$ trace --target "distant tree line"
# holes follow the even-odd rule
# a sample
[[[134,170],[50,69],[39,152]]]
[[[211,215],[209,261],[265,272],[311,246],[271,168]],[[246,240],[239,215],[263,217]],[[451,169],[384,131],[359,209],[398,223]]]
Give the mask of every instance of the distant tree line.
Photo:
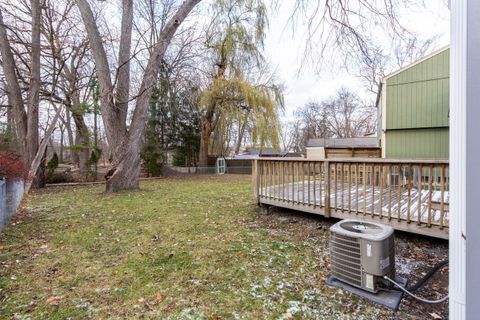
[[[81,172],[96,172],[100,158],[105,165],[106,193],[138,187],[140,170],[143,166],[152,174],[158,174],[167,152],[173,151],[175,164],[206,166],[209,155],[225,155],[237,152],[245,145],[280,147],[281,142],[279,117],[284,106],[282,90],[263,55],[263,45],[268,24],[266,4],[261,0],[217,0],[210,2],[195,0],[176,1],[122,0],[117,3],[85,0],[41,0],[13,1],[0,0],[0,148],[15,150],[26,162],[32,178],[43,179],[47,165],[46,150],[54,148],[60,164],[68,158]],[[411,35],[396,19],[401,5],[390,1],[371,4],[361,1],[330,2],[304,0],[298,1],[292,14],[293,22],[307,17],[309,30],[329,30],[329,35],[321,33],[320,51],[305,50],[307,56],[321,62],[328,59],[325,48],[344,53],[344,57],[361,56],[367,66],[382,64],[367,29],[372,23],[383,26],[399,39],[410,39]],[[357,115],[362,104],[353,96],[346,93],[305,113],[304,121],[308,112],[319,113],[316,117],[325,123],[323,134],[339,136],[369,131],[367,121]],[[295,136],[311,136],[312,124],[303,123],[293,124]],[[313,49],[312,37],[306,47]],[[347,101],[350,107],[342,106],[341,101]],[[295,147],[301,147],[303,143],[295,142]]]
[[[344,138],[359,137],[376,133],[376,107],[363,101],[359,96],[348,89],[344,87],[339,89],[336,95],[322,102],[311,102],[296,110],[294,114],[293,120],[286,122],[283,127],[281,135],[282,139],[282,145],[285,150],[290,150],[299,152],[304,151],[309,139],[318,138]]]

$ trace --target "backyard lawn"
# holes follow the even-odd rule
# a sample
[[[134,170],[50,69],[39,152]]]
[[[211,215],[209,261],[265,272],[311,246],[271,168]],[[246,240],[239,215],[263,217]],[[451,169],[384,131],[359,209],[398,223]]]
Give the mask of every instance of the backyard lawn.
[[[335,221],[288,212],[262,210],[254,204],[249,176],[202,176],[144,181],[139,191],[110,195],[102,194],[104,186],[58,187],[32,193],[27,200],[20,221],[7,228],[0,237],[0,319],[113,319],[134,318],[157,319],[425,319],[444,315],[445,307],[430,310],[406,298],[397,314],[343,291],[328,287],[324,282],[328,274],[328,227]],[[404,246],[398,251],[413,262],[414,254],[423,255],[424,264],[446,254],[447,243],[426,239],[417,240],[403,234]],[[427,246],[432,252],[420,251],[421,246]]]

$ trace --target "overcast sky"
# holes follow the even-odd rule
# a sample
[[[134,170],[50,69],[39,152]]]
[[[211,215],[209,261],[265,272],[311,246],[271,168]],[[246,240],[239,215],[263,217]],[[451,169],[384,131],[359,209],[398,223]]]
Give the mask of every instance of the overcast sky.
[[[277,13],[270,17],[270,25],[266,40],[265,56],[277,74],[278,80],[286,86],[285,95],[285,105],[286,109],[283,119],[287,120],[291,117],[294,110],[310,101],[321,101],[335,94],[342,85],[354,89],[363,97],[367,94],[360,79],[344,71],[338,70],[333,71],[326,68],[319,74],[315,72],[313,66],[305,66],[299,73],[304,42],[301,36],[306,32],[297,26],[294,33],[287,23],[294,1],[287,1],[283,0]],[[425,4],[426,9],[418,10],[410,10],[403,15],[401,20],[403,24],[416,33],[426,38],[439,35],[440,37],[436,45],[437,49],[449,44],[449,12],[445,0],[427,0]]]

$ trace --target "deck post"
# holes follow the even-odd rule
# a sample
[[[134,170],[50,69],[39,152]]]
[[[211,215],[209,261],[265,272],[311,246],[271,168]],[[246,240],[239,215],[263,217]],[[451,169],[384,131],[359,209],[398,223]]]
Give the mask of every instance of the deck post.
[[[325,170],[325,215],[326,217],[330,217],[331,213],[330,202],[330,192],[331,192],[330,188],[331,172],[330,168],[330,164],[329,160],[324,162]]]
[[[450,64],[450,170],[451,195],[450,199],[449,260],[450,269],[449,276],[449,318],[454,320],[461,319],[477,319],[480,312],[480,303],[478,303],[478,293],[480,289],[480,275],[478,271],[480,264],[480,254],[479,250],[480,234],[478,227],[480,223],[480,216],[478,212],[478,182],[480,178],[480,144],[478,144],[480,111],[478,104],[480,100],[480,44],[480,1],[451,0],[451,41]]]
[[[257,159],[255,159],[254,161],[253,159],[252,174],[252,181],[254,197],[257,199],[257,203],[260,204],[260,198],[259,200],[260,195],[259,188],[259,177],[260,179],[259,170],[259,164]]]

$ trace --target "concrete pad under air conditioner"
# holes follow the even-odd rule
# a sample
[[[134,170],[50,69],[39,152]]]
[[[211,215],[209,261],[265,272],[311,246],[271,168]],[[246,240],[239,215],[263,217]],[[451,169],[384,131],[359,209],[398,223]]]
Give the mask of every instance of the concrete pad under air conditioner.
[[[335,278],[331,276],[325,282],[330,286],[340,288],[344,290],[354,294],[360,297],[367,299],[376,303],[384,306],[395,311],[398,310],[399,305],[401,300],[403,296],[403,292],[399,290],[381,291],[377,293],[372,293],[350,285]],[[403,278],[396,276],[394,280],[405,288],[407,284],[407,280]]]

